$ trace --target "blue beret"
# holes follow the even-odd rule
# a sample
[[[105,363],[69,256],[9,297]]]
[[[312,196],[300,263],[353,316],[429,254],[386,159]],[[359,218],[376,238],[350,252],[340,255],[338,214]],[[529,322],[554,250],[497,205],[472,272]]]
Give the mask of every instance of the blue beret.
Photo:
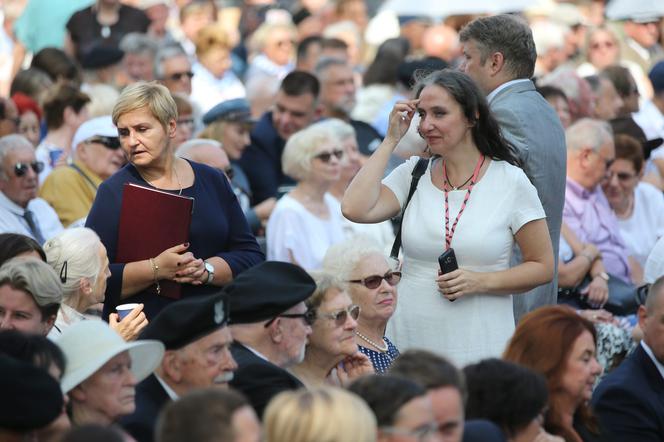
[[[213,295],[197,296],[172,303],[165,307],[147,326],[140,335],[138,339],[145,340],[150,339],[162,342],[168,351],[179,349],[201,338],[214,332],[228,324],[229,311],[228,296],[218,293]]]
[[[207,125],[219,120],[243,123],[253,123],[254,121],[251,116],[251,111],[249,103],[246,99],[237,98],[239,99],[226,100],[216,105],[206,113],[203,115],[203,123]]]
[[[224,288],[224,292],[230,296],[230,324],[254,323],[271,319],[310,297],[316,289],[316,283],[309,274],[299,266],[290,263],[274,261],[265,261],[243,272]]]
[[[649,78],[652,84],[655,93],[658,94],[664,90],[664,61],[660,61],[654,65],[649,73]]]

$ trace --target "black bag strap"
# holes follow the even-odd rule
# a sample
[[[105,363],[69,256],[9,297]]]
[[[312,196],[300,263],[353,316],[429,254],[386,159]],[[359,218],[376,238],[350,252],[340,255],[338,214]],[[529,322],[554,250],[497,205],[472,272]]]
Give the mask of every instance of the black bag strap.
[[[412,174],[412,178],[408,195],[401,213],[401,217],[398,223],[398,226],[395,238],[390,255],[393,258],[398,259],[399,251],[401,247],[401,233],[403,218],[407,207],[417,187],[419,180],[426,170],[430,160],[426,158],[420,158],[413,169]]]

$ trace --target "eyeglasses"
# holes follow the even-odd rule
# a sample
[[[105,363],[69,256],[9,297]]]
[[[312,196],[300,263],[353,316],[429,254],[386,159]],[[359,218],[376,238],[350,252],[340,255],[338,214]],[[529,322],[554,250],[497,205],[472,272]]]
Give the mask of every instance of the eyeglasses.
[[[614,176],[616,176],[618,180],[623,182],[628,181],[636,177],[638,175],[625,172],[619,172],[607,171],[606,178],[608,181],[612,180]]]
[[[276,42],[276,45],[279,47],[289,46],[293,46],[297,44],[297,42],[293,40],[281,40]]]
[[[400,435],[408,437],[415,437],[418,442],[425,442],[438,432],[438,426],[435,422],[431,422],[420,426],[414,429],[408,429],[396,427],[380,427],[380,431],[390,434]]]
[[[356,280],[352,280],[346,281],[352,283],[358,283],[363,285],[369,289],[374,289],[378,288],[381,284],[383,279],[391,286],[396,286],[400,281],[402,275],[401,272],[395,271],[397,272],[388,271],[384,276],[376,275],[372,275],[367,277],[363,279]]]
[[[316,310],[309,310],[304,313],[296,314],[280,314],[273,318],[264,325],[265,328],[267,328],[278,318],[302,318],[305,324],[309,326],[313,325],[317,317]]]
[[[335,326],[343,326],[346,322],[349,315],[354,320],[358,320],[360,313],[360,305],[352,305],[345,309],[336,312],[328,313],[318,313],[317,317],[334,320]]]
[[[101,144],[105,147],[112,150],[117,150],[120,146],[120,142],[118,137],[97,136],[86,141],[86,143],[96,143]]]
[[[179,72],[171,74],[168,78],[173,81],[180,81],[182,78],[187,77],[188,79],[192,79],[194,75],[194,73],[190,71],[186,71],[188,72]]]
[[[596,42],[591,44],[590,47],[591,49],[596,50],[602,48],[609,49],[615,47],[615,43],[610,41],[606,41],[604,42]]]
[[[181,119],[178,119],[177,121],[177,125],[183,125],[194,126],[194,119],[192,118],[185,118]]]
[[[342,159],[344,154],[343,150],[332,150],[334,151],[319,153],[312,158],[319,159],[324,163],[329,163],[333,155],[338,161]]]
[[[14,165],[14,172],[17,177],[23,177],[27,172],[29,168],[33,168],[32,169],[36,175],[43,171],[44,167],[44,163],[41,161],[34,161],[30,163],[25,163],[19,162]]]

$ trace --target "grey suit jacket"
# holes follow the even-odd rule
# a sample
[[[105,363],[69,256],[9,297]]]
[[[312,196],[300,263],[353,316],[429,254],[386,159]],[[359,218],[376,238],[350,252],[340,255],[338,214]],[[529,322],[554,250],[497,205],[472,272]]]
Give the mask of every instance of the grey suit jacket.
[[[556,113],[548,103],[535,89],[531,80],[510,85],[498,92],[490,101],[490,107],[501,128],[504,137],[515,146],[524,171],[536,189],[546,214],[546,220],[553,245],[556,268],[553,280],[550,284],[540,286],[526,293],[514,297],[514,310],[516,322],[523,314],[544,305],[557,303],[557,272],[558,248],[565,194],[566,166],[566,147],[564,130]],[[516,246],[511,265],[521,263],[521,255]]]

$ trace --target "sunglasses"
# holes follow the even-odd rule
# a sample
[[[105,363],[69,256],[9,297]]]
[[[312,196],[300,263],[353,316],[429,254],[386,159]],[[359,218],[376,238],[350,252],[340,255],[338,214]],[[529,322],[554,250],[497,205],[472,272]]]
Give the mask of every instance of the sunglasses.
[[[317,317],[334,320],[335,325],[340,327],[344,325],[347,320],[349,315],[354,320],[358,320],[360,313],[360,305],[352,305],[345,309],[336,312],[328,313],[318,313]]]
[[[329,163],[333,155],[338,161],[342,159],[344,154],[343,150],[334,150],[331,152],[325,152],[318,154],[314,156],[315,159],[319,159],[324,163]]]
[[[396,286],[400,281],[402,275],[401,272],[395,271],[388,271],[384,276],[376,275],[372,275],[363,279],[356,280],[352,280],[346,281],[352,283],[358,283],[363,285],[369,289],[374,289],[378,288],[381,284],[383,279],[391,286]]]
[[[625,172],[613,172],[609,171],[606,175],[606,178],[609,182],[615,175],[619,181],[624,181],[622,182],[628,181],[636,177],[636,175]]]
[[[109,149],[114,150],[120,148],[120,142],[118,137],[97,136],[86,141],[86,143],[96,143],[101,144],[105,147]]]
[[[19,162],[15,164],[14,168],[14,172],[17,177],[22,177],[27,173],[29,168],[33,168],[32,169],[36,175],[43,171],[44,167],[44,163],[41,161],[34,161],[30,163],[25,163]]]
[[[309,326],[313,325],[317,317],[315,310],[309,310],[304,313],[298,314],[280,314],[273,318],[264,325],[265,328],[267,328],[278,318],[302,318],[305,324]]]
[[[188,72],[180,72],[172,74],[168,77],[170,80],[175,81],[180,81],[182,78],[187,77],[188,79],[192,79],[194,75],[194,73],[190,71],[186,71]]]

